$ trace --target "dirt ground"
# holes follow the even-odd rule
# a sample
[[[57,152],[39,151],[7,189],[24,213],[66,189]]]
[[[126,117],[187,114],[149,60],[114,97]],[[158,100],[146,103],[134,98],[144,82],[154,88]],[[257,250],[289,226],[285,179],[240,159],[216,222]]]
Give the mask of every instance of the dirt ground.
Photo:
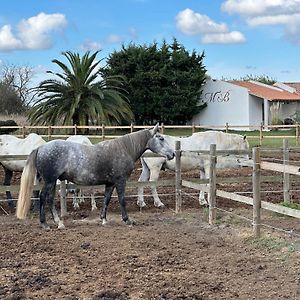
[[[136,225],[128,226],[122,223],[117,201],[114,197],[108,211],[108,224],[103,226],[99,223],[99,212],[90,212],[90,205],[87,201],[76,211],[69,205],[69,216],[65,219],[66,230],[58,230],[48,214],[48,219],[52,229],[46,232],[39,227],[37,216],[33,214],[25,221],[16,220],[13,211],[9,211],[5,203],[1,202],[1,207],[10,213],[6,215],[1,209],[0,216],[1,227],[0,236],[0,299],[92,299],[217,299],[300,299],[300,227],[298,220],[264,212],[263,217],[264,223],[288,231],[294,231],[294,236],[268,227],[263,227],[263,237],[258,240],[253,238],[251,224],[252,211],[250,207],[218,199],[218,207],[228,212],[218,211],[218,217],[216,226],[209,226],[207,222],[207,210],[199,207],[196,195],[183,196],[183,213],[174,214],[175,202],[174,190],[169,188],[160,188],[159,192],[167,195],[161,197],[166,206],[164,210],[153,207],[153,202],[147,199],[147,207],[140,211],[136,204],[136,197],[128,197],[127,204],[129,216],[136,221]],[[251,191],[251,184],[235,183],[220,185],[226,190]],[[225,177],[239,175],[252,176],[250,167],[242,170],[227,170],[218,172]],[[280,202],[282,194],[267,192],[265,198],[273,202]],[[263,187],[268,190],[277,190],[281,187],[268,184]],[[161,176],[167,178],[174,175],[164,171]],[[140,171],[136,169],[131,179],[136,179]],[[102,204],[100,198],[97,206],[100,210]],[[15,176],[15,182],[19,180],[19,176]],[[298,201],[296,193],[293,200]],[[195,172],[187,176],[195,176]]]

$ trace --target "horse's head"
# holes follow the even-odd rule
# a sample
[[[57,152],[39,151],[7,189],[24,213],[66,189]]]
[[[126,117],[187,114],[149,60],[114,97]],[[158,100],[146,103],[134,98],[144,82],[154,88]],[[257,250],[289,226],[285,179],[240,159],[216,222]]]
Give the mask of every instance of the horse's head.
[[[151,150],[153,152],[161,155],[165,157],[169,160],[173,159],[175,155],[174,149],[172,148],[162,135],[159,134],[159,128],[158,123],[154,128],[150,130],[150,132],[152,136],[149,140],[147,144],[147,148]]]

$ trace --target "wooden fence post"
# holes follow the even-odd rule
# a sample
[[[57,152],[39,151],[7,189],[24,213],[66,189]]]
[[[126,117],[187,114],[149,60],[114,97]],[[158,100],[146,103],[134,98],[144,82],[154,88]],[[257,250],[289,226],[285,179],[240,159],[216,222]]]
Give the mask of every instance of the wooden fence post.
[[[164,134],[164,123],[161,123],[161,134]]]
[[[77,135],[77,124],[75,124],[74,129],[74,135]]]
[[[260,125],[260,146],[262,146],[263,134],[263,126],[264,126],[262,122]]]
[[[48,141],[50,141],[52,133],[52,127],[50,126],[48,126]]]
[[[300,123],[296,122],[296,144],[298,147],[299,137],[299,124]]]
[[[260,172],[260,160],[261,162],[260,153],[260,149],[259,147],[255,147],[252,149],[253,153],[253,179],[252,177],[253,183],[253,229],[254,235],[257,239],[258,238],[260,237],[261,217],[261,203],[260,182]]]
[[[60,183],[60,197],[61,213],[61,217],[64,217],[68,215],[67,210],[66,193],[66,181],[64,180],[63,179]]]
[[[216,158],[217,160],[216,153],[216,145],[211,143],[210,148],[210,158],[209,179],[209,191],[208,195],[209,209],[209,224],[212,225],[215,223],[216,217]]]
[[[24,125],[22,128],[22,133],[24,139],[26,136],[26,128]]]
[[[130,128],[130,132],[133,133],[134,131],[134,125],[135,124],[131,123]]]
[[[104,142],[105,136],[105,126],[103,123],[101,128],[102,130],[102,139]]]
[[[289,192],[290,188],[290,177],[288,172],[284,172],[283,175],[283,182],[284,198],[284,202],[290,202],[290,196]],[[288,141],[289,140],[285,139],[283,141],[283,160],[284,168],[289,162],[289,156]]]
[[[196,130],[195,125],[196,124],[192,124],[192,136],[194,134]]]
[[[176,159],[175,163],[176,165],[175,176],[176,202],[175,212],[177,213],[181,212],[182,203],[181,186],[181,143],[180,141],[176,141],[175,144],[175,159]]]
[[[225,128],[225,132],[228,133],[229,127],[228,122],[226,122]]]

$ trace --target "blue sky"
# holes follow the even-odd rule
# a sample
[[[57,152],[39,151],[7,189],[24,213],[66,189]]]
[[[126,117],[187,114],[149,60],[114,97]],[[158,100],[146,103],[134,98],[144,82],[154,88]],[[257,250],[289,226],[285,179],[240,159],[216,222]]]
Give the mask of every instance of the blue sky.
[[[60,53],[67,50],[83,53],[87,50],[95,51],[101,49],[98,59],[106,58],[112,51],[120,49],[122,43],[148,44],[155,41],[159,43],[164,39],[171,43],[173,36],[190,51],[194,49],[200,53],[204,50],[206,55],[204,62],[211,77],[233,79],[249,74],[258,75],[267,75],[279,81],[300,81],[300,0],[112,0],[108,1],[104,0],[14,0],[5,2],[0,11],[0,71],[3,64],[26,65],[34,69],[36,82],[46,78],[46,70],[54,70],[54,64],[50,61],[55,58],[64,60]]]

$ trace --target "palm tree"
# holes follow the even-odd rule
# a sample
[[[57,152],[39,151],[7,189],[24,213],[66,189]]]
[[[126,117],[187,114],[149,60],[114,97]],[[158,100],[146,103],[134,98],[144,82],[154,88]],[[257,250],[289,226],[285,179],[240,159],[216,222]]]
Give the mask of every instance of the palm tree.
[[[68,60],[70,67],[55,58],[52,62],[56,64],[62,69],[62,73],[47,72],[59,78],[42,81],[36,89],[39,98],[29,112],[29,119],[33,125],[39,124],[56,125],[54,124],[71,125],[86,125],[90,122],[95,125],[103,123],[108,124],[119,124],[124,120],[133,120],[133,115],[126,97],[126,92],[123,87],[125,82],[123,76],[112,76],[102,77],[99,65],[100,61],[95,61],[98,51],[90,55],[90,52],[86,52],[81,58],[79,54],[68,51],[62,53]]]

